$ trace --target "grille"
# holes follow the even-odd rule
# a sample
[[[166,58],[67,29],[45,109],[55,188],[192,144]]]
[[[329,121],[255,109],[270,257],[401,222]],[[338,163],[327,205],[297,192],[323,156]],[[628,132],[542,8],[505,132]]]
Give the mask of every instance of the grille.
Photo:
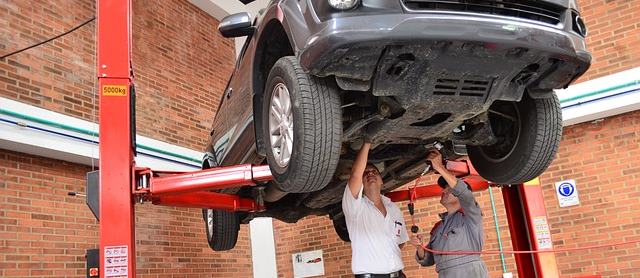
[[[433,92],[434,95],[456,96],[477,97],[484,99],[487,95],[489,91],[491,86],[491,82],[486,80],[453,79],[440,78],[436,80]]]
[[[488,14],[513,17],[537,21],[552,24],[558,24],[565,10],[565,8],[540,1],[504,0],[403,0],[403,2],[408,9],[420,11],[451,11],[477,13]]]

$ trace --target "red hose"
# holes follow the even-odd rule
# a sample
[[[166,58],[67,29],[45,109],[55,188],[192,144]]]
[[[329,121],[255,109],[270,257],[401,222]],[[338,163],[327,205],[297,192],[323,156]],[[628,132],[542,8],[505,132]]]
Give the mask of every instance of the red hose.
[[[501,251],[496,250],[478,251],[449,251],[435,250],[428,248],[424,245],[420,246],[426,251],[434,254],[445,255],[470,255],[493,254],[525,254],[548,253],[556,253],[577,251],[584,250],[594,249],[624,245],[631,244],[640,243],[640,240],[634,240],[632,241],[620,242],[609,244],[605,244],[593,245],[581,247],[568,248],[558,249],[538,250],[516,251],[511,250]]]

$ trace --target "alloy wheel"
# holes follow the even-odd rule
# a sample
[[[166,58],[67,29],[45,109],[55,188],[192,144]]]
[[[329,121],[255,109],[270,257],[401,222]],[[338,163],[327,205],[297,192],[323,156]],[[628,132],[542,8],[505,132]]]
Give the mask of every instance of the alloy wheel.
[[[274,156],[276,164],[281,167],[287,167],[290,160],[293,148],[293,121],[292,104],[290,94],[285,84],[279,82],[274,88],[271,95],[269,117],[269,130],[271,150]]]

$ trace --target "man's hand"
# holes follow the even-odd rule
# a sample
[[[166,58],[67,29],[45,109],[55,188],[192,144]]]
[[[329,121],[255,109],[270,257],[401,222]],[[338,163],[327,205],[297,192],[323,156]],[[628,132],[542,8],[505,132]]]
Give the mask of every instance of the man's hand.
[[[457,182],[457,178],[450,172],[447,170],[443,163],[442,156],[439,151],[433,150],[428,153],[427,158],[431,163],[432,167],[446,180],[448,185],[452,188],[456,186]]]
[[[425,256],[425,251],[423,247],[424,245],[422,238],[423,238],[422,235],[412,235],[412,236],[409,242],[410,244],[415,246],[416,248],[416,252],[418,259],[422,260]]]
[[[373,142],[373,138],[372,138],[371,134],[365,131],[364,133],[363,131],[363,138],[362,136],[364,143],[371,143]]]
[[[431,163],[432,167],[439,172],[442,172],[439,170],[445,169],[444,164],[443,166],[442,156],[439,151],[433,150],[432,152],[431,150],[427,156],[427,158]]]
[[[417,248],[419,248],[421,249],[423,244],[422,235],[412,235],[410,239],[409,243]]]

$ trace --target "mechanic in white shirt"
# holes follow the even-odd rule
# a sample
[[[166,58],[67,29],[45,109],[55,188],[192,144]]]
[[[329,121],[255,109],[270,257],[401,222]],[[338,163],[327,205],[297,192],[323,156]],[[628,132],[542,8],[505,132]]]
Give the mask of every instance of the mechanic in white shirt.
[[[404,267],[401,255],[401,249],[409,239],[402,213],[396,204],[381,194],[382,178],[377,168],[372,164],[367,164],[369,151],[371,146],[370,142],[365,142],[360,150],[352,167],[351,175],[343,196],[342,205],[351,242],[352,252],[352,270],[356,278],[407,277],[401,272]]]

